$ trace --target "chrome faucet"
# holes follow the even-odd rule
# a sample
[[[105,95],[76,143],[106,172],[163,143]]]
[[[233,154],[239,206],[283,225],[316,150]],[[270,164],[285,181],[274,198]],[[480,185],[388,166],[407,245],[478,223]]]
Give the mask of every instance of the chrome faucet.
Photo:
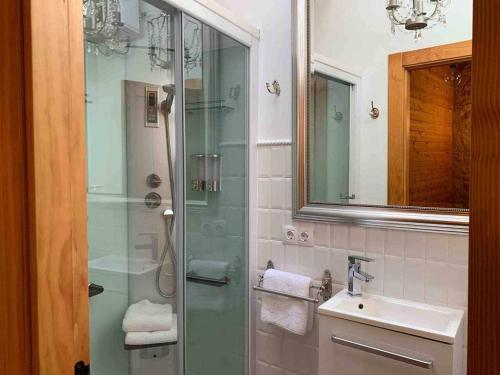
[[[375,260],[373,259],[362,256],[348,256],[348,294],[352,296],[357,296],[361,295],[360,288],[355,288],[354,285],[355,279],[357,279],[364,282],[368,282],[374,279],[374,277],[365,272],[361,271],[361,261],[370,262]]]

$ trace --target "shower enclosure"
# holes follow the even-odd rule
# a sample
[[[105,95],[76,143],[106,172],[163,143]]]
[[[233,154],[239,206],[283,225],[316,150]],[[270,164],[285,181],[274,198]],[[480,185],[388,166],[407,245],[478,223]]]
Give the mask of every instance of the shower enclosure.
[[[87,153],[89,275],[91,373],[99,375],[213,374],[242,375],[247,372],[248,334],[248,193],[247,189],[248,73],[249,48],[210,26],[162,1],[152,0],[84,0],[84,10]],[[158,308],[171,305],[172,321],[168,327],[151,329],[153,316],[145,312],[134,330],[123,322],[126,311],[145,299]]]

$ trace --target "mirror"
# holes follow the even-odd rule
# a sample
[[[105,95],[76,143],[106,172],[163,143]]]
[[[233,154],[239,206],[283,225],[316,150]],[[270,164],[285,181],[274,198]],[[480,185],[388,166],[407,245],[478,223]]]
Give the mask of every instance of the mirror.
[[[472,0],[388,0],[381,2],[358,0],[297,0],[294,18],[295,74],[295,217],[341,221],[366,220],[379,225],[395,225],[399,222],[413,222],[425,229],[438,230],[444,226],[462,231],[468,224],[470,163],[472,32]]]

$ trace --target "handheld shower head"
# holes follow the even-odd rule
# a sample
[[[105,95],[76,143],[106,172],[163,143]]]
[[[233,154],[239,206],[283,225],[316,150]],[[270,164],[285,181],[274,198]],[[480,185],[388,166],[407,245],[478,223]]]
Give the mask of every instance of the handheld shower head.
[[[175,93],[175,85],[173,84],[162,85],[163,92],[164,91],[167,95],[166,99],[162,102],[162,106],[164,106],[164,110],[169,114],[171,113],[171,110]]]

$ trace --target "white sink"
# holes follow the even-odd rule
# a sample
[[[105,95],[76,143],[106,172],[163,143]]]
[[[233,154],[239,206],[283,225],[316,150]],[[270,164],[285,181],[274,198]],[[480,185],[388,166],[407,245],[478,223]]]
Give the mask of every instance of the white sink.
[[[453,344],[457,336],[464,315],[463,311],[455,309],[424,304],[375,295],[367,294],[354,297],[348,295],[346,290],[342,290],[318,308],[320,314],[326,315],[400,332],[447,343]]]

